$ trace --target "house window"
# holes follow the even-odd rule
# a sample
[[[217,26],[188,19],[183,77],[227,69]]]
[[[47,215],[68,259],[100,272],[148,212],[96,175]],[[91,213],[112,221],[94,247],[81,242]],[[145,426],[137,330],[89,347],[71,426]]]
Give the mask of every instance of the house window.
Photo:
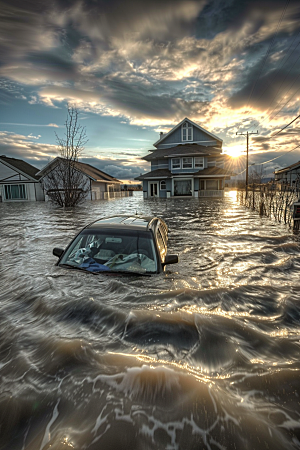
[[[182,168],[192,168],[193,166],[193,159],[190,157],[184,157],[182,160]]]
[[[182,126],[182,141],[192,141],[193,139],[193,129],[192,125],[187,122],[185,122]]]
[[[160,183],[160,188],[161,190],[165,190],[166,188],[166,181],[165,180],[161,180]]]
[[[175,179],[174,182],[174,196],[192,196],[192,179],[188,179],[184,180],[180,179]]]
[[[174,158],[170,161],[172,161],[172,169],[179,169],[181,168],[180,159],[181,158]]]
[[[20,184],[16,185],[5,185],[5,198],[8,200],[22,200],[27,198],[26,196],[26,192],[25,185],[23,184]]]
[[[204,168],[204,158],[202,157],[195,157],[194,160],[194,167],[197,168]]]

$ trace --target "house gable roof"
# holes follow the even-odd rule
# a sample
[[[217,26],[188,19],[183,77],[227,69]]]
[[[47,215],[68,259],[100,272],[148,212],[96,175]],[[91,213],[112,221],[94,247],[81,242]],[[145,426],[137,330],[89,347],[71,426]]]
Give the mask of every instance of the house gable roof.
[[[37,175],[39,171],[39,169],[24,161],[20,159],[12,158],[2,155],[0,156],[0,161],[8,167],[15,170],[24,176],[27,177],[33,181],[39,181],[40,176]]]
[[[151,150],[151,153],[141,158],[147,161],[151,161],[160,158],[164,158],[180,156],[184,155],[185,156],[221,156],[220,149],[216,149],[213,147],[208,147],[197,144],[185,144],[181,145],[177,145],[176,147],[172,147],[163,149]]]
[[[291,165],[285,168],[281,169],[277,171],[275,171],[275,174],[281,173],[288,172],[292,170],[298,168],[296,167],[300,167],[300,161],[298,161],[298,162]]]
[[[112,183],[121,183],[121,181],[102,171],[86,163],[81,162],[77,161],[75,163],[75,167],[93,181],[99,182]],[[38,174],[43,177],[48,171],[52,170],[52,168],[58,161],[64,158],[57,157],[46,165]]]
[[[189,122],[192,125],[208,135],[209,136],[218,141],[221,143],[223,142],[222,139],[221,139],[205,129],[198,125],[194,122],[187,118],[185,118],[168,132],[168,133],[162,135],[160,139],[153,144],[155,147],[159,144],[160,144],[169,136],[176,130],[185,122]]]
[[[76,162],[76,167],[84,173],[89,177],[95,181],[104,181],[117,183],[121,183],[121,181],[102,171],[86,163],[78,162]]]

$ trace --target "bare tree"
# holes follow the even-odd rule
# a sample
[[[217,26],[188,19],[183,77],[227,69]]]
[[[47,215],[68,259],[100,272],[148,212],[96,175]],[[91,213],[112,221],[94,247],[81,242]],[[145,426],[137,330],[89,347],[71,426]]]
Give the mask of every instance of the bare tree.
[[[76,108],[68,106],[67,117],[65,124],[66,129],[64,137],[60,138],[55,132],[56,140],[60,155],[55,161],[55,164],[49,166],[49,170],[43,178],[43,182],[44,188],[51,202],[62,207],[76,206],[87,196],[89,189],[89,183],[87,177],[81,172],[78,160],[84,150],[84,146],[88,140],[86,134],[85,128],[78,123],[78,112]]]
[[[250,174],[249,179],[249,183],[256,184],[261,184],[263,179],[265,176],[265,170],[263,166],[261,164],[260,167],[253,167]]]

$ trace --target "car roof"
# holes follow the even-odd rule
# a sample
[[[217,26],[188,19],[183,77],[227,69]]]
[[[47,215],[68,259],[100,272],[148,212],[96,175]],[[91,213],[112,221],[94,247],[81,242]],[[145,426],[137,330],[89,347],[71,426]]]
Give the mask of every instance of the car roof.
[[[106,217],[99,219],[92,223],[87,226],[86,229],[93,229],[110,228],[122,230],[133,230],[148,231],[155,228],[159,220],[165,224],[163,220],[156,217],[151,217],[135,215],[134,216],[122,215],[115,215],[117,216]]]

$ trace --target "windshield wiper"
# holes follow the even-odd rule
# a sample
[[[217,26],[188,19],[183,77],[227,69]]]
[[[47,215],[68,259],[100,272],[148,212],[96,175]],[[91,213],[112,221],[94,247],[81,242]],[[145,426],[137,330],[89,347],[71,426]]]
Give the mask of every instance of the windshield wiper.
[[[116,275],[118,274],[126,276],[150,276],[153,274],[141,272],[128,271],[124,270],[110,270],[108,271],[104,271],[92,272],[95,274],[100,274],[100,273],[108,275]]]
[[[59,267],[67,268],[77,270],[83,271],[94,275],[101,274],[108,274],[106,275],[113,274],[117,274],[129,276],[149,276],[153,275],[149,273],[120,270],[89,270],[86,268],[84,268],[70,264],[66,263],[61,263],[63,264],[59,264]]]
[[[60,264],[57,265],[60,267],[67,268],[71,269],[84,271],[90,273],[92,272],[89,271],[85,268],[84,268],[70,264],[64,263]]]

